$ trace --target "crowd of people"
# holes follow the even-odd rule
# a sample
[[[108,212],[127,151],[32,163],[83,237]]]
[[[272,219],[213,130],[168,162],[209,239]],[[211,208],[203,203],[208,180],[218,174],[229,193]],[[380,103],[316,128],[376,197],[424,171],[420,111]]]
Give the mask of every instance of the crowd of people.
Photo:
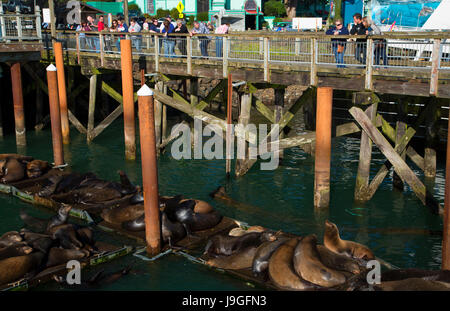
[[[141,26],[135,18],[130,19],[130,25],[128,26],[123,18],[112,21],[111,27],[107,27],[104,22],[104,17],[101,15],[97,21],[92,16],[88,16],[86,21],[75,27],[71,26],[73,30],[80,31],[79,37],[81,49],[100,51],[100,38],[97,36],[86,36],[86,32],[93,31],[104,31],[112,32],[129,33],[133,46],[138,52],[142,50],[142,35],[138,34],[143,32],[154,33],[160,33],[164,35],[159,37],[159,53],[164,49],[164,56],[169,57],[177,57],[174,47],[177,47],[181,57],[187,57],[187,44],[186,36],[181,36],[181,34],[198,37],[200,52],[203,57],[209,57],[208,47],[213,37],[207,35],[212,33],[221,34],[227,34],[230,28],[230,23],[224,23],[215,29],[211,22],[204,23],[200,21],[194,21],[192,31],[188,30],[185,20],[180,19],[173,21],[171,17],[167,16],[161,24],[156,18],[148,19]],[[112,34],[104,36],[104,47],[105,51],[113,51],[114,44],[119,52],[120,50],[120,40],[125,38],[125,35],[115,35]],[[216,37],[216,57],[222,57],[223,41],[222,37]]]
[[[350,30],[344,27],[342,19],[336,19],[333,26],[328,30],[326,32],[327,35],[332,35],[336,36],[345,35],[356,35],[361,36],[378,35],[382,34],[381,29],[375,24],[370,22],[370,20],[366,17],[362,17],[361,13],[355,13],[353,17],[354,24]],[[335,60],[339,69],[345,67],[344,57],[348,39],[344,38],[341,39],[337,38],[332,40],[332,51],[335,57]],[[384,66],[388,66],[387,47],[386,40],[382,39],[374,40],[374,65],[380,65],[382,60]],[[361,64],[365,65],[366,63],[367,39],[363,38],[356,38],[355,54],[354,57]]]

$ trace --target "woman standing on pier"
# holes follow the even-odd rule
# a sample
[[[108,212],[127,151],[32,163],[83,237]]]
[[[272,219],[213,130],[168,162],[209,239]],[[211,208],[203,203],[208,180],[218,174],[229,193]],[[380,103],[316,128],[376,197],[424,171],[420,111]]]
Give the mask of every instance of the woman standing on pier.
[[[186,37],[178,37],[177,40],[177,46],[182,56],[185,57],[187,56]],[[178,19],[177,22],[177,26],[174,31],[177,34],[188,34],[189,32],[186,26],[181,19]]]
[[[332,49],[333,53],[335,56],[335,60],[338,65],[336,66],[339,68],[343,68],[345,67],[344,62],[344,57],[346,45],[346,40],[348,39],[333,39],[335,38],[331,39],[332,43]],[[328,30],[326,32],[327,35],[335,35],[333,36],[342,35],[349,35],[347,28],[343,27],[343,24],[342,19],[336,19],[335,22],[335,27]]]
[[[223,55],[223,37],[217,36],[216,39],[216,57],[217,57],[221,58]],[[229,23],[224,23],[216,29],[215,33],[218,34],[228,34],[230,25]]]
[[[175,39],[173,38],[169,38],[169,34],[173,33],[174,31],[174,27],[168,19],[166,19],[163,23],[164,27],[163,27],[161,32],[164,34],[163,44],[164,48],[164,56],[172,58],[175,57],[175,51],[174,53],[175,43]]]

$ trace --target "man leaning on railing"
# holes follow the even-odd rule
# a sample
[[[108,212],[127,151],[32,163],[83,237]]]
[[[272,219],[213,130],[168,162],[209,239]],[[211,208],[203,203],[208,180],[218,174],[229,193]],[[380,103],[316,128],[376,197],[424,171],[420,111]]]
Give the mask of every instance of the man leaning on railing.
[[[137,33],[141,32],[141,27],[137,22],[135,18],[132,18],[130,22],[130,26],[128,30],[131,33]],[[136,35],[132,35],[131,37],[132,43],[135,47],[137,51],[141,51],[141,38],[143,37]]]
[[[208,28],[206,27],[204,23],[200,23],[199,21],[194,21],[194,27],[191,32],[190,35],[192,36],[198,34],[208,34],[210,33]],[[208,47],[210,39],[209,36],[199,36],[200,44],[201,55],[204,57],[208,57]]]
[[[338,68],[343,68],[345,67],[344,63],[344,57],[347,39],[333,39],[335,38],[331,39],[332,43],[332,49]],[[343,27],[343,24],[342,19],[336,19],[335,22],[335,27],[330,28],[326,32],[327,35],[332,35],[336,36],[341,35],[349,35],[347,28]]]
[[[366,29],[362,21],[362,15],[359,13],[355,13],[353,16],[354,24],[350,32],[351,35],[366,35]],[[356,39],[355,57],[361,64],[365,64],[366,52],[366,39]],[[360,55],[363,54],[363,56]]]

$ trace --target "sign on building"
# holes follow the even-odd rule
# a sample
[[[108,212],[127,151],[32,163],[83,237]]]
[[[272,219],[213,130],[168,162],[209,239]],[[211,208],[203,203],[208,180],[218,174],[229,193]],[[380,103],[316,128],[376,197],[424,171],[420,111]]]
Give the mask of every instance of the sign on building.
[[[51,19],[50,10],[49,8],[43,8],[42,12],[43,16],[43,22],[49,24],[51,23]]]

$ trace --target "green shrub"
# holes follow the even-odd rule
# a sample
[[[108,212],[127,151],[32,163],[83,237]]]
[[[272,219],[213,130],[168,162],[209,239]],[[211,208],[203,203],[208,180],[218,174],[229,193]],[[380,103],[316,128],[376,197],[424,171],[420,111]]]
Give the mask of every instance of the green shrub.
[[[200,21],[208,21],[209,19],[209,17],[208,12],[201,12],[197,14],[197,20]]]
[[[169,10],[159,9],[157,11],[156,18],[164,18],[168,16],[169,14],[170,16],[170,12]]]
[[[187,20],[186,24],[189,26],[192,26],[195,19],[194,15],[191,15],[187,16]]]
[[[276,23],[283,22],[283,19],[279,17],[276,17],[273,21],[274,26]]]
[[[283,17],[286,16],[286,10],[284,5],[282,2],[275,0],[270,0],[264,4],[264,14],[267,16]]]
[[[171,16],[173,20],[177,20],[179,18],[179,14],[180,14],[178,10],[176,9],[178,8],[174,8],[170,10],[170,16]]]

